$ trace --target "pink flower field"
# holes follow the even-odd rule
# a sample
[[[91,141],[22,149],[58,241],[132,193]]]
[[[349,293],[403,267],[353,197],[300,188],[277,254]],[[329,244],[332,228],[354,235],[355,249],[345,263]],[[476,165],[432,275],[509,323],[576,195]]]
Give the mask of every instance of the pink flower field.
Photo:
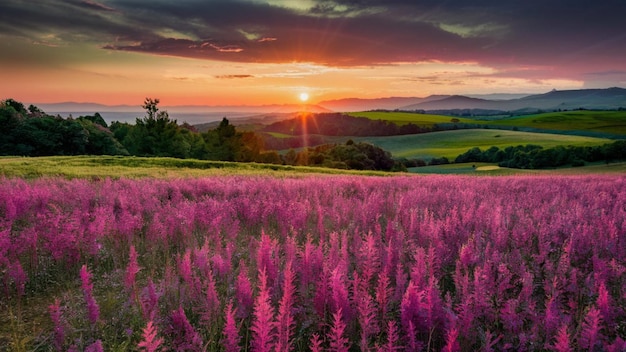
[[[221,176],[209,178],[160,180],[0,179],[0,345],[0,349],[54,351],[378,351],[626,351],[626,176],[547,176],[481,177],[443,176],[403,177],[325,176],[284,177],[254,176]]]

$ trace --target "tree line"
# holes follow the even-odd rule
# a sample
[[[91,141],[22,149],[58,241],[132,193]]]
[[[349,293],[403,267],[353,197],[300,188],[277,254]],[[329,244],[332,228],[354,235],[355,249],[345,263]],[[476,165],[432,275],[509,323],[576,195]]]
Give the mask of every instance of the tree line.
[[[389,152],[382,149],[369,143],[361,142],[356,142],[349,140],[344,144],[325,144],[307,148],[297,152],[291,148],[284,156],[285,163],[290,165],[311,166],[319,166],[342,169],[371,170],[398,171],[406,171],[406,167],[401,163],[394,160]]]
[[[535,169],[556,167],[568,165],[577,166],[584,166],[586,162],[593,162],[604,161],[607,163],[614,161],[626,159],[626,140],[619,140],[614,142],[598,146],[559,146],[552,148],[545,149],[541,146],[529,144],[528,145],[510,146],[503,149],[493,146],[486,150],[475,147],[460,155],[455,160],[456,163],[476,162],[483,162],[498,163],[499,166],[503,167],[527,169]]]
[[[12,99],[8,99],[0,103],[0,155],[13,155],[36,156],[92,154],[129,155],[127,149],[117,141],[100,115],[84,116],[76,119],[70,118],[64,119],[59,116],[48,115],[32,104],[27,109],[23,104]]]
[[[319,114],[301,114],[295,118],[279,121],[264,127],[261,131],[265,144],[270,148],[280,150],[292,148],[298,148],[325,143],[325,136],[388,136],[426,133],[441,130],[438,125],[426,127],[411,123],[400,125],[386,120],[374,120],[363,117],[356,117],[339,113],[321,113]],[[273,137],[270,132],[288,135],[293,137]]]
[[[146,98],[142,106],[146,112],[146,116],[136,119],[134,124],[115,121],[109,126],[99,114],[74,118],[48,115],[32,104],[27,108],[21,103],[11,99],[0,102],[0,155],[42,156],[61,155],[125,155],[159,157],[192,158],[206,160],[211,160],[334,167],[348,169],[377,170],[392,170],[393,162],[389,153],[370,144],[364,143],[341,145],[328,144],[309,150],[303,150],[297,153],[292,150],[284,156],[272,148],[267,148],[263,139],[257,133],[238,130],[224,117],[217,128],[201,133],[188,123],[178,124],[177,120],[170,118],[167,112],[159,109],[159,99]]]

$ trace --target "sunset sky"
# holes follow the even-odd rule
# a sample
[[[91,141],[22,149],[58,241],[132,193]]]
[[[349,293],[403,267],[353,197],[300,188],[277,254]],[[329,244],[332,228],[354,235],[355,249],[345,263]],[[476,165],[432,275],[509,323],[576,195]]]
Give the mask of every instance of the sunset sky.
[[[308,93],[310,102],[351,97],[427,96],[433,94],[503,93],[540,93],[555,89],[626,87],[626,0],[581,1],[577,0],[512,1],[494,0],[175,0],[1,0],[0,5],[0,99],[12,98],[27,103],[43,103],[71,101],[139,105],[146,96],[160,98],[165,105],[245,105],[298,103],[301,93]]]

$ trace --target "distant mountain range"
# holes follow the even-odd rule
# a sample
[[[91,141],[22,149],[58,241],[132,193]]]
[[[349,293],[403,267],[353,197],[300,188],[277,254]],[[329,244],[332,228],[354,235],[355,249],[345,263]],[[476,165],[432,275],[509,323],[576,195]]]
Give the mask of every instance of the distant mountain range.
[[[291,104],[282,105],[204,106],[162,106],[161,110],[167,110],[172,118],[194,124],[216,121],[224,117],[235,119],[254,116],[261,119],[263,114],[287,114],[304,111],[316,113],[327,112],[341,112],[375,110],[407,110],[436,111],[440,113],[456,110],[503,111],[507,112],[524,111],[532,112],[540,110],[547,111],[555,110],[590,109],[602,109],[606,110],[626,108],[626,89],[614,87],[605,89],[557,90],[542,94],[439,95],[433,95],[426,97],[392,97],[372,99],[349,98],[345,99],[323,101],[315,105]],[[98,112],[108,121],[134,122],[135,118],[143,116],[143,110],[140,106],[120,105],[111,106],[99,104],[66,102],[53,104],[35,104],[47,113],[78,116]]]
[[[587,109],[611,109],[626,108],[626,89],[614,87],[606,89],[593,89],[553,91],[543,94],[531,95],[515,99],[501,100],[493,100],[467,97],[458,95],[450,96],[438,100],[416,103],[398,108],[404,110],[423,110],[427,111],[440,110],[471,109],[509,111],[528,110],[569,110],[582,108]]]
[[[368,99],[356,98],[349,98],[334,100],[323,101],[319,103],[319,105],[336,112],[347,112],[382,109],[383,110],[393,110],[404,106],[408,106],[427,102],[440,100],[449,97],[448,95],[432,95],[424,98],[416,97],[392,97]]]
[[[449,95],[433,95],[425,97],[394,97],[367,99],[355,98],[351,98],[323,101],[317,104],[336,112],[349,112],[369,110],[387,110],[404,109],[415,105],[442,100],[452,97]],[[473,98],[494,100],[495,101],[522,98],[531,95],[529,94],[473,94],[465,96]]]
[[[288,104],[272,104],[270,105],[220,105],[222,106],[199,105],[158,106],[160,110],[165,110],[169,112],[184,113],[199,113],[208,112],[213,113],[218,112],[233,111],[245,113],[282,113],[298,111],[325,112],[331,112],[327,109],[318,105]],[[64,111],[71,111],[88,113],[103,112],[144,112],[140,105],[108,105],[92,103],[62,102],[60,103],[43,103],[35,105],[46,112],[53,113]]]
[[[224,116],[232,120],[251,117],[262,118],[267,114],[274,115],[281,115],[304,111],[315,113],[332,112],[328,109],[318,105],[306,104],[272,104],[274,105],[208,106],[194,105],[180,106],[159,106],[160,110],[167,111],[171,118],[176,119],[179,123],[186,122],[192,124],[199,124],[216,121],[220,121]],[[108,105],[93,103],[62,102],[64,103],[48,103],[34,104],[45,112],[51,114],[58,114],[64,117],[72,116],[91,115],[99,113],[108,124],[114,121],[135,123],[135,119],[145,116],[145,112],[140,105]]]

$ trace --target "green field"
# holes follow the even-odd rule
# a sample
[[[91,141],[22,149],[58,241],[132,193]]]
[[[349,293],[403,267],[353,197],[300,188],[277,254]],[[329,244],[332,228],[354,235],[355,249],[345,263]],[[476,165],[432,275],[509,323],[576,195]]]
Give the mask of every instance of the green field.
[[[450,164],[409,168],[408,172],[422,174],[458,174],[478,176],[494,176],[517,175],[548,175],[552,174],[559,175],[605,174],[622,174],[626,173],[626,162],[611,163],[607,164],[603,162],[591,163],[583,167],[567,167],[552,169],[517,169],[501,167],[497,166],[497,164],[476,162],[478,163],[468,163]]]
[[[294,135],[284,134],[286,133],[274,132],[262,132],[269,135],[275,138],[283,139],[286,138],[290,138],[294,137]]]
[[[399,175],[398,173],[346,170],[324,168],[245,163],[208,161],[188,159],[94,156],[56,156],[52,157],[0,157],[0,177],[19,177],[29,179],[44,177],[83,178],[90,179],[117,178],[156,178],[160,179],[234,175],[259,175],[275,177],[295,177],[311,174],[342,174],[384,176]],[[598,163],[576,168],[562,168],[554,170],[526,170],[501,168],[489,163],[467,163],[430,166],[409,169],[410,173],[429,174],[463,174],[489,176],[494,175],[535,174],[555,173],[564,174],[609,173],[626,173],[626,162],[608,164]]]
[[[589,146],[600,145],[613,142],[609,139],[544,133],[535,133],[503,130],[483,129],[472,129],[470,130],[458,130],[428,133],[424,134],[383,137],[366,137],[352,138],[356,141],[366,141],[376,145],[392,153],[393,157],[418,158],[428,160],[435,157],[447,157],[452,161],[459,155],[474,147],[486,149],[494,145],[502,149],[506,147],[530,144],[540,145],[546,148],[571,145],[576,146]]]
[[[566,131],[570,133],[583,135],[587,132],[598,133],[613,136],[626,136],[626,111],[583,111],[566,111],[512,117],[484,118],[479,117],[473,118],[458,118],[460,124],[474,124],[487,125],[494,129],[498,127],[510,128],[514,127],[521,128],[530,128],[540,130]],[[377,120],[383,120],[401,124],[412,123],[422,126],[432,126],[436,124],[451,123],[452,116],[435,115],[401,112],[353,112],[350,116],[359,116]]]
[[[409,168],[409,172],[421,174],[453,174],[458,175],[458,174],[482,176],[510,175],[531,174],[545,173],[545,170],[527,170],[507,168],[502,168],[494,164],[477,162],[479,163],[466,163],[438,165],[421,167]]]
[[[402,112],[383,112],[374,111],[370,112],[357,112],[349,113],[350,116],[361,117],[365,117],[374,120],[383,120],[392,122],[401,125],[411,123],[423,127],[431,127],[436,124],[448,123],[452,123],[451,119],[456,118],[450,116],[426,114]],[[475,120],[464,118],[457,118],[460,123],[476,123]]]
[[[0,157],[0,177],[21,177],[26,178],[49,177],[82,178],[178,178],[199,177],[217,175],[241,175],[246,174],[275,176],[279,177],[301,175],[314,173],[323,174],[387,175],[391,173],[372,171],[343,170],[317,167],[310,167],[253,163],[244,163],[158,157],[87,156],[52,156],[50,157]]]
[[[569,111],[565,112],[558,112],[509,118],[495,121],[480,121],[492,125],[520,127],[525,127],[550,130],[571,131],[588,131],[600,133],[605,133],[617,135],[626,135],[626,111]]]

